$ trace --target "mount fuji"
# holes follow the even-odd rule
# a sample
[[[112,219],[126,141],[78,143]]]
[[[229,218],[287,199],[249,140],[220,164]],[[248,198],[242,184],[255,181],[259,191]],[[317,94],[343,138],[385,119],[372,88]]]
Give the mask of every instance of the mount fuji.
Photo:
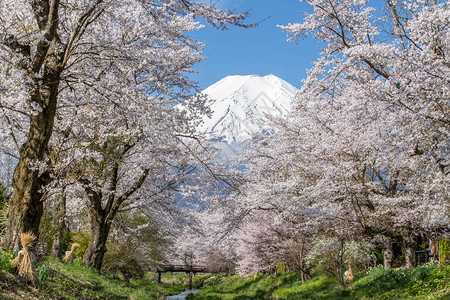
[[[297,88],[285,81],[273,75],[261,76],[255,75],[239,76],[226,77],[205,89],[202,93],[206,95],[210,100],[209,108],[212,113],[209,117],[204,117],[202,123],[197,127],[197,131],[206,135],[211,140],[215,142],[217,147],[221,149],[225,160],[229,162],[235,153],[246,146],[254,135],[271,130],[267,123],[267,116],[273,116],[278,117],[286,115],[290,110],[292,100],[297,92]]]

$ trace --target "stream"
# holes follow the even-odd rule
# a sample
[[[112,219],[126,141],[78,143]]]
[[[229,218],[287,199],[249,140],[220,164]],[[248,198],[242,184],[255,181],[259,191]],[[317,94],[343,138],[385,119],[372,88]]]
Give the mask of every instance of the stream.
[[[166,300],[182,300],[186,299],[186,297],[190,294],[196,294],[202,291],[200,290],[188,290],[178,295],[175,295],[166,297]]]

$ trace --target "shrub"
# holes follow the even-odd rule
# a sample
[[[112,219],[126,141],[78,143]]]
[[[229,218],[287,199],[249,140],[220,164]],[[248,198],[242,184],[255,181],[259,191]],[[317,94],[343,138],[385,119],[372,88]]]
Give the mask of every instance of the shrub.
[[[125,243],[110,242],[106,245],[108,250],[105,254],[103,264],[103,269],[110,272],[119,273],[123,274],[126,280],[133,278],[142,278],[145,272],[145,265],[139,258],[139,253],[136,253],[133,248]]]
[[[90,236],[87,232],[81,231],[74,231],[70,232],[70,238],[73,242],[78,244],[80,246],[74,251],[75,255],[79,258],[83,258],[84,253],[87,249],[89,243],[90,237]]]
[[[446,283],[450,277],[450,266],[441,267],[436,263],[429,263],[412,269],[396,268],[385,271],[381,265],[375,268],[369,268],[366,272],[367,276],[363,278],[352,287],[359,294],[376,298],[376,295],[386,294],[399,296],[396,298],[405,298],[410,296],[425,295],[430,294],[445,287]]]
[[[285,273],[285,264],[280,262],[281,263],[276,263],[276,272],[277,274],[281,274]]]
[[[450,264],[450,240],[444,238],[439,241],[439,259],[440,265],[446,265]]]
[[[370,262],[371,256],[372,245],[368,243],[362,243],[354,241],[347,242],[334,238],[324,238],[318,240],[307,255],[306,259],[308,264],[316,274],[325,274],[334,277],[339,277],[338,271],[342,268],[346,268],[349,263],[355,271],[361,268]]]
[[[40,251],[37,251],[39,256],[43,256],[50,255],[53,245],[55,238],[58,234],[59,229],[58,228],[57,222],[55,222],[55,213],[53,209],[46,207],[40,223],[39,232],[40,232],[39,237],[39,243],[41,246]],[[65,228],[63,236],[63,243],[62,247],[65,251],[70,245],[71,241],[71,236],[68,230]]]

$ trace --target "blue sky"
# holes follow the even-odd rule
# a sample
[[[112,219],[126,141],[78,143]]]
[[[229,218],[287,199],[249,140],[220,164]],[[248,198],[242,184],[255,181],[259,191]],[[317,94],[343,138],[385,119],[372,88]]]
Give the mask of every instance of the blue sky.
[[[217,2],[217,6],[223,9],[232,9],[240,12],[251,11],[247,23],[257,23],[265,19],[258,27],[248,29],[236,27],[231,27],[226,32],[208,27],[193,33],[192,37],[205,43],[204,54],[208,59],[196,65],[195,69],[201,74],[195,74],[190,77],[199,82],[200,88],[205,88],[223,78],[229,75],[246,75],[253,74],[262,75],[273,74],[287,81],[297,87],[301,87],[301,80],[306,77],[306,69],[311,68],[311,62],[315,61],[319,55],[320,49],[318,42],[311,39],[301,40],[296,44],[286,41],[286,34],[275,26],[299,22],[303,17],[302,12],[311,9],[310,6],[297,0],[212,0]]]

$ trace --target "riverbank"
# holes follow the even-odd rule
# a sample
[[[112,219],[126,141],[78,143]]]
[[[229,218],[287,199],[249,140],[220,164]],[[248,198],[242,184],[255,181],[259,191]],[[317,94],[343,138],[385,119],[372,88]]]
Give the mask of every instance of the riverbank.
[[[299,273],[286,273],[276,276],[270,275],[257,277],[249,276],[226,276],[204,275],[203,292],[189,298],[197,300],[205,299],[212,300],[265,299],[312,299],[331,299],[336,300],[343,299],[431,299],[450,299],[450,266],[440,267],[436,264],[429,264],[409,270],[399,268],[384,271],[382,267],[375,268],[355,274],[355,280],[344,287],[340,286],[337,280],[325,277],[316,277],[310,280],[306,284],[302,285]]]
[[[248,276],[229,276],[213,274],[196,275],[193,280],[194,287],[203,291],[195,295],[186,295],[186,300],[203,300],[282,299],[390,299],[450,299],[450,266],[440,267],[436,264],[429,264],[411,270],[397,269],[385,271],[380,267],[357,273],[354,281],[342,288],[336,280],[325,277],[315,277],[302,286],[299,273],[284,273],[276,276],[272,275]],[[181,295],[188,287],[188,276],[184,274],[163,274],[162,283],[158,284],[151,273],[147,274],[143,279],[126,281],[122,278],[105,272],[99,273],[83,266],[78,259],[72,266],[48,257],[39,268],[44,267],[48,276],[39,287],[33,287],[21,283],[15,275],[5,271],[0,271],[0,299],[12,300],[23,299],[69,299],[73,300],[80,299],[144,300],[153,299],[162,300],[171,295]]]
[[[32,287],[21,282],[17,276],[0,269],[0,299],[10,300],[25,299],[31,300],[38,299],[64,299],[71,300],[84,299],[88,300],[99,299],[124,300],[144,300],[153,299],[162,300],[171,295],[176,295],[181,293],[187,289],[188,283],[188,277],[183,274],[176,275],[164,274],[162,278],[162,283],[158,284],[151,273],[146,274],[143,279],[127,281],[120,277],[106,272],[99,273],[94,270],[84,267],[80,260],[76,260],[71,266],[52,258],[48,258],[44,260],[39,268],[44,268],[48,276],[43,283],[36,287]]]

